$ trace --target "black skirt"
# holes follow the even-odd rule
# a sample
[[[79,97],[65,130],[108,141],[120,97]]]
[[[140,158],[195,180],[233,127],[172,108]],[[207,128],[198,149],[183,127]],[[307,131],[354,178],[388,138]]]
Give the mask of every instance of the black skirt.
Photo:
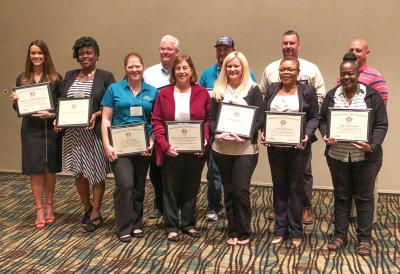
[[[47,166],[47,170],[52,173],[57,173],[61,171],[62,164],[61,159],[61,134],[53,132],[53,119],[41,119],[36,117],[28,116],[23,118],[21,132],[22,156],[22,174],[27,175],[42,175],[46,166]]]
[[[52,173],[56,173],[61,172],[62,165],[61,158],[62,140],[61,133],[55,133],[53,124],[54,118],[48,119],[41,119],[37,117],[29,116],[25,116],[22,120],[21,133],[22,167],[22,174],[27,175],[42,175],[46,166],[47,166],[47,170]],[[60,96],[63,89],[63,83],[61,75],[58,75],[59,80],[52,83],[49,86],[52,99],[55,108],[57,108],[58,99]],[[20,86],[22,85],[21,81],[23,74],[21,74],[17,77],[16,86]],[[43,75],[39,82],[40,83],[46,82]],[[16,104],[12,105],[16,110]]]

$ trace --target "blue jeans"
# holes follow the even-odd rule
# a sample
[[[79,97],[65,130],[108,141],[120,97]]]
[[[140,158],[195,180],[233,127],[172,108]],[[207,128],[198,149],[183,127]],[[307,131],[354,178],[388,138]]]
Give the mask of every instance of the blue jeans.
[[[212,155],[211,150],[210,151],[209,156],[207,159],[208,168],[207,175],[208,189],[207,193],[208,205],[208,209],[213,211],[218,212],[223,208],[223,206],[221,202],[222,198],[222,183],[220,174],[217,166]]]

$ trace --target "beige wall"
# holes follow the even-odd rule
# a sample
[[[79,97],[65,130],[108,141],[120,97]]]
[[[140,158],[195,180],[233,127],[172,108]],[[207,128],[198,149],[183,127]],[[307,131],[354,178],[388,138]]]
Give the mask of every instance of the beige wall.
[[[122,60],[125,54],[133,50],[143,54],[146,66],[158,62],[157,50],[160,37],[167,33],[177,36],[181,42],[181,51],[192,56],[199,73],[207,66],[215,62],[213,43],[219,35],[229,35],[233,37],[239,50],[244,51],[259,81],[265,65],[281,57],[280,46],[281,34],[288,29],[296,29],[301,37],[301,56],[317,64],[322,72],[328,88],[333,87],[338,73],[338,66],[350,40],[357,37],[363,37],[368,40],[372,51],[368,62],[384,74],[389,85],[390,93],[388,109],[390,120],[390,129],[384,145],[384,165],[379,176],[380,190],[400,192],[400,185],[397,180],[396,164],[400,156],[400,149],[395,136],[399,136],[399,128],[397,124],[400,114],[396,109],[400,104],[400,97],[396,91],[400,84],[399,69],[396,64],[400,59],[400,26],[398,15],[400,8],[400,0],[368,1],[363,0],[347,1],[343,0],[327,1],[299,0],[295,1],[259,0],[248,1],[230,0],[209,1],[159,0],[117,0],[113,1],[99,0],[80,1],[76,0],[42,0],[38,1],[24,0],[0,0],[0,26],[2,41],[0,45],[0,59],[2,63],[0,78],[0,90],[13,88],[16,74],[21,72],[24,65],[27,45],[34,39],[43,39],[48,43],[54,60],[59,71],[63,74],[68,70],[77,67],[77,63],[72,58],[71,48],[75,39],[83,35],[91,35],[97,39],[101,48],[99,67],[113,72],[119,80],[122,76]],[[2,137],[0,145],[0,170],[20,170],[20,146],[19,135],[20,121],[11,107],[7,96],[0,96],[0,133]],[[330,175],[323,157],[323,145],[320,140],[313,148],[313,169],[316,186],[331,187]],[[258,166],[253,178],[256,183],[271,183],[270,174],[264,149],[262,151]]]

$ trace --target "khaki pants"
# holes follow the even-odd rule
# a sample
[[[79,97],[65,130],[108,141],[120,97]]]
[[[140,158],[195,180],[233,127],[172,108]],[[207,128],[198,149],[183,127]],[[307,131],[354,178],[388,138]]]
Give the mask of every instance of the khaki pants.
[[[377,189],[378,181],[378,175],[375,180],[374,195],[374,208],[373,223],[376,223],[377,219],[377,208],[379,196]],[[350,216],[351,217],[357,217],[355,206],[355,202],[353,198],[352,203],[351,211]]]

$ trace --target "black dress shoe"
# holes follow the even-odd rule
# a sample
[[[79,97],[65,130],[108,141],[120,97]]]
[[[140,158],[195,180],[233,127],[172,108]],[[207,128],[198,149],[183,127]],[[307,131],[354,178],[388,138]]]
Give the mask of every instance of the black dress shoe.
[[[135,231],[136,229],[133,231],[132,232],[133,237],[138,238],[143,238],[145,235],[143,231],[144,230],[138,229],[136,230],[138,231]]]
[[[103,219],[101,215],[99,213],[98,217],[93,220],[89,220],[89,221],[84,228],[85,231],[88,232],[93,232],[99,228],[103,223]]]
[[[87,225],[90,221],[90,215],[93,208],[91,205],[90,208],[86,211],[84,213],[82,217],[81,222],[82,226],[83,226]]]
[[[132,236],[130,235],[123,235],[125,236],[121,236],[120,235],[119,240],[124,243],[128,243],[132,241]]]

